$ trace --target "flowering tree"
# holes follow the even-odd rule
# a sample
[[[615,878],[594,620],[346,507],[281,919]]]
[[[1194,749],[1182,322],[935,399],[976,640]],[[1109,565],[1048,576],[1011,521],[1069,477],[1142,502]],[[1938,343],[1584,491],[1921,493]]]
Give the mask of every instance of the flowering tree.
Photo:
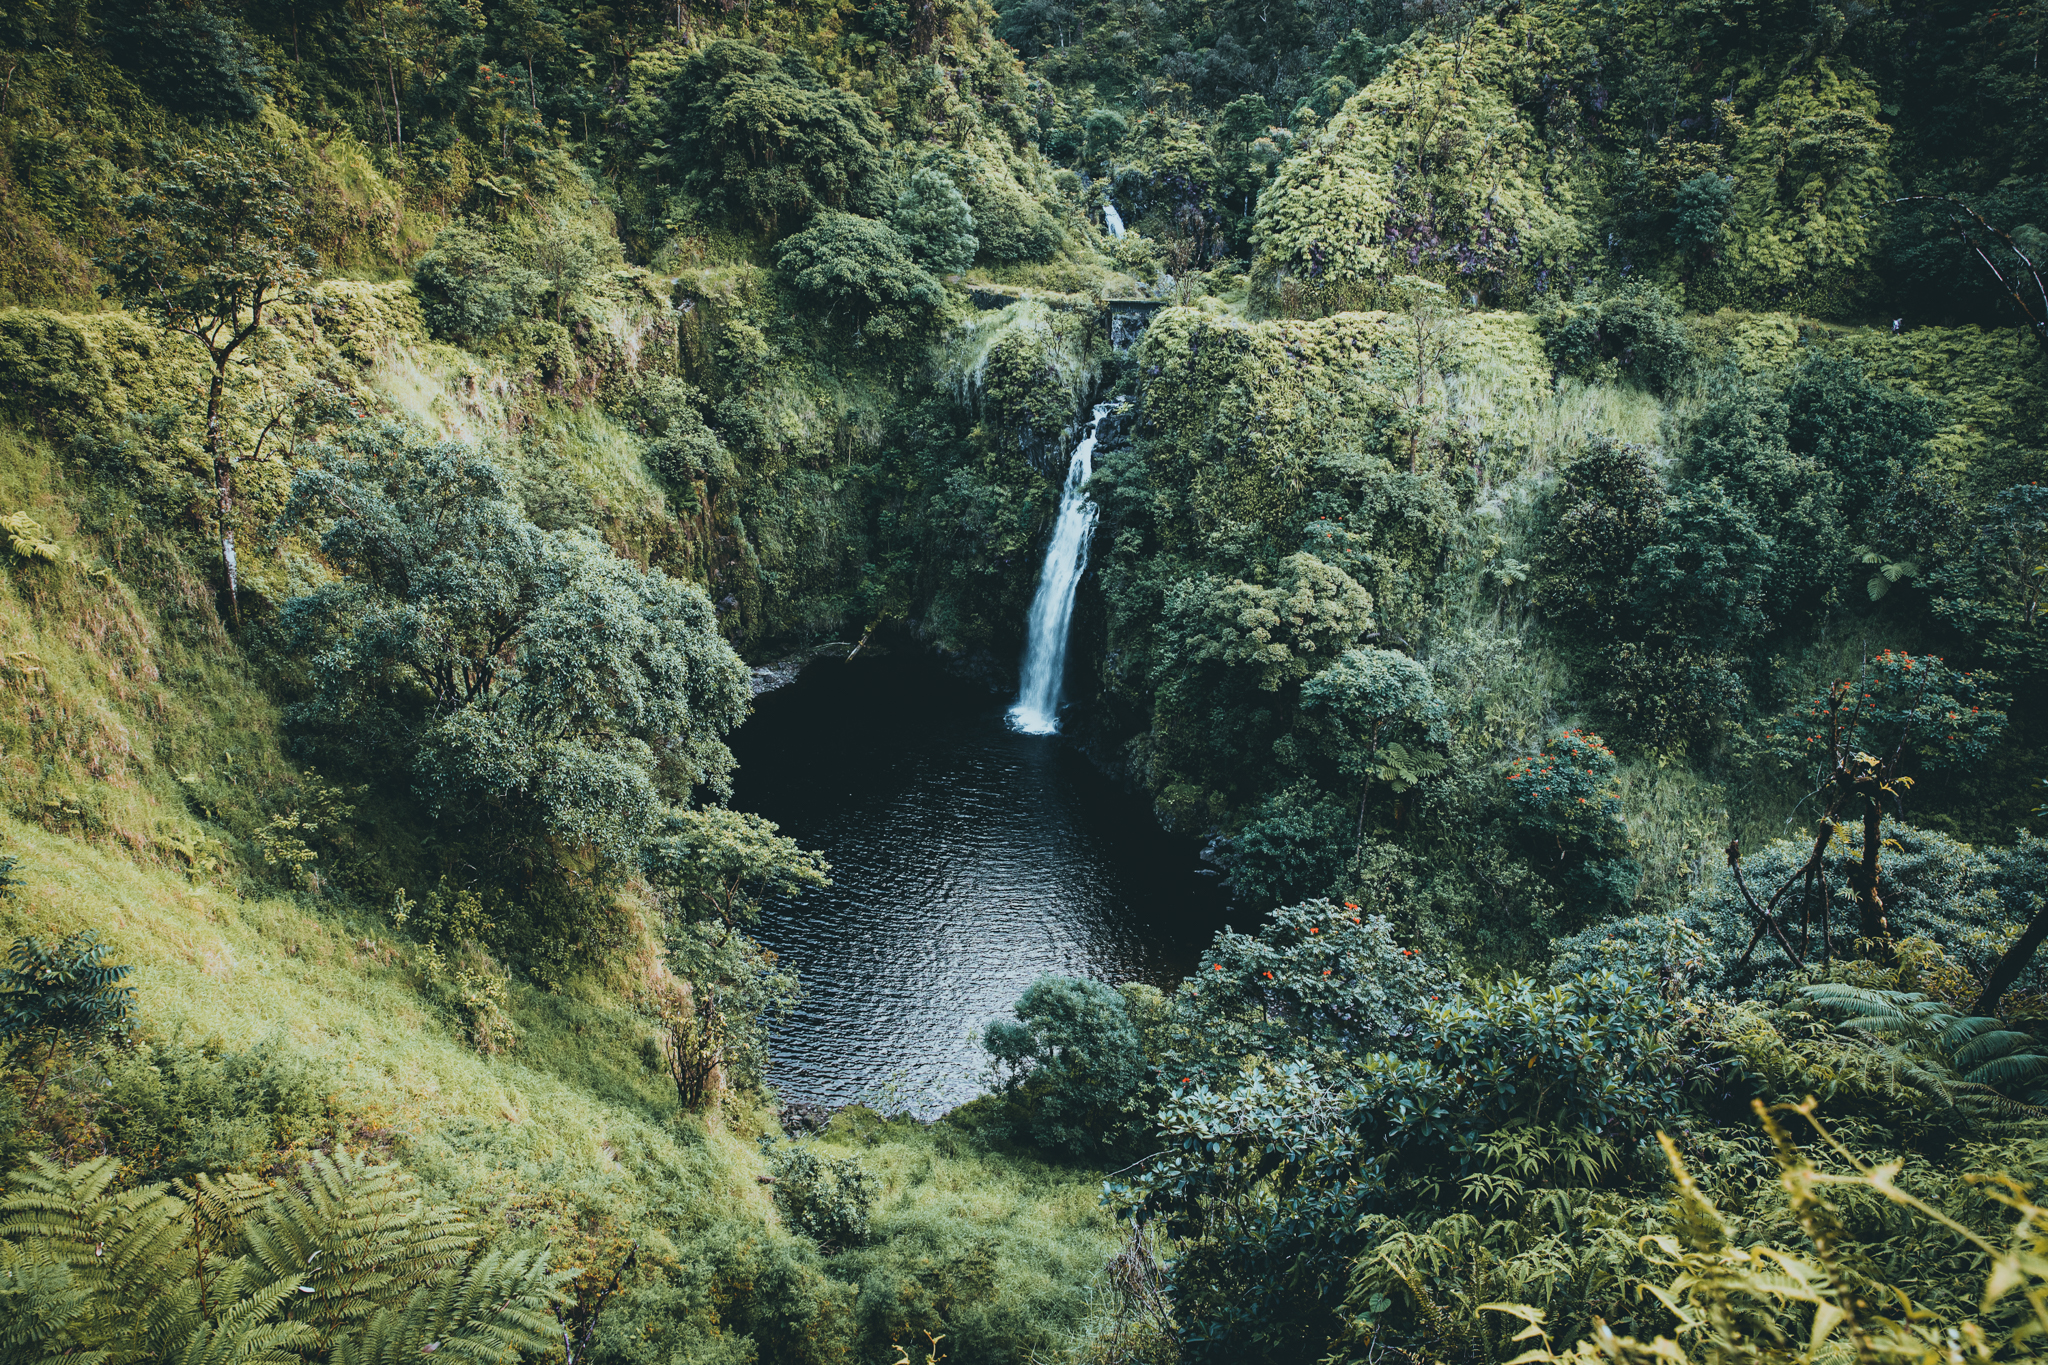
[[[1540,754],[1512,760],[1504,773],[1509,805],[1518,818],[1520,837],[1532,860],[1564,894],[1594,907],[1631,902],[1642,873],[1639,864],[1625,855],[1628,836],[1622,817],[1619,792],[1614,788],[1617,758],[1598,734],[1573,728],[1553,738]]]

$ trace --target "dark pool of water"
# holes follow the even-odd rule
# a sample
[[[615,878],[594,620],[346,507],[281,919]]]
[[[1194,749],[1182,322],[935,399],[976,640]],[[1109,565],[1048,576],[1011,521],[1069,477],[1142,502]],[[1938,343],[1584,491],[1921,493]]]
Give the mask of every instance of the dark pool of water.
[[[949,676],[927,661],[902,656],[812,664],[796,682],[763,696],[731,745],[741,761],[734,806],[765,815],[832,863],[833,887],[766,913],[758,937],[801,973],[805,1000],[777,1034],[772,1080],[785,1099],[837,1104],[882,1096],[929,1115],[978,1094],[986,1062],[974,1039],[1044,972],[1173,986],[1225,920],[1224,899],[1213,878],[1201,875],[1195,845],[1159,831],[1143,798],[1120,790],[1062,738],[1013,734],[1003,723],[1008,698]]]

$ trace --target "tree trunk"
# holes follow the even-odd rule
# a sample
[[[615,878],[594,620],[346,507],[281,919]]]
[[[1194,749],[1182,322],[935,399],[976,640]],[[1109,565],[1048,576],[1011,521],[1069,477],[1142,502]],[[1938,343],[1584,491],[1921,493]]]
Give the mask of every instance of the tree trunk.
[[[2035,913],[2017,942],[2001,957],[1971,1009],[1972,1014],[1978,1016],[1995,1016],[2002,997],[2030,962],[2044,938],[2048,936],[2048,901]]]
[[[211,463],[215,483],[220,536],[230,598],[231,617],[239,627],[238,574],[233,528],[233,466],[224,449],[221,409],[223,404],[225,368],[217,367],[209,385],[207,412],[206,447]]]
[[[1863,850],[1861,862],[1853,877],[1859,909],[1859,936],[1871,940],[1885,940],[1892,936],[1878,889],[1882,836],[1881,832],[1882,808],[1874,799],[1868,803],[1864,816]]]

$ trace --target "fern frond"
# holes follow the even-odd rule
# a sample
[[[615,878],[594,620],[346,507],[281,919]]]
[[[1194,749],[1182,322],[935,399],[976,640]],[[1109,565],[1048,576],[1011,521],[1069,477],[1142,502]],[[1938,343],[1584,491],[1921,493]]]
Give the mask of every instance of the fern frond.
[[[395,1165],[373,1165],[343,1150],[334,1155],[317,1154],[301,1166],[298,1180],[272,1192],[243,1223],[243,1234],[251,1253],[271,1274],[313,1291],[295,1301],[294,1317],[314,1325],[324,1349],[344,1327],[364,1321],[381,1308],[402,1304],[416,1286],[462,1261],[478,1239],[474,1226],[456,1209],[423,1201],[410,1174]]]
[[[88,1344],[122,1347],[140,1331],[140,1319],[176,1301],[193,1282],[196,1263],[190,1244],[189,1207],[160,1184],[110,1193],[119,1162],[110,1157],[90,1160],[68,1170],[37,1156],[28,1169],[14,1173],[15,1194],[0,1203],[0,1238],[37,1248],[68,1271],[74,1286],[88,1296],[84,1322],[75,1330]]]
[[[87,1312],[90,1295],[74,1283],[68,1269],[39,1247],[23,1247],[0,1240],[0,1359],[27,1365],[97,1365],[107,1357],[103,1351],[80,1350],[69,1328]]]
[[[2006,1093],[2037,1088],[2043,1079],[2048,1079],[2048,1056],[2030,1052],[1995,1057],[1972,1069],[1964,1078],[1969,1083],[1994,1088]]]
[[[549,1305],[566,1300],[561,1288],[575,1273],[550,1271],[546,1252],[492,1250],[465,1271],[447,1271],[415,1290],[403,1307],[378,1310],[352,1339],[336,1344],[329,1365],[413,1365],[425,1352],[486,1365],[498,1365],[521,1352],[546,1350],[559,1344],[562,1330]]]
[[[1844,1026],[1885,1036],[1921,1034],[1931,1029],[1937,1032],[1947,1024],[1948,1016],[1941,1004],[1920,993],[1870,989],[1841,983],[1818,983],[1801,988],[1801,992],[1816,1012],[1835,1019]]]
[[[303,1365],[300,1350],[314,1346],[318,1336],[307,1323],[274,1320],[282,1301],[297,1287],[289,1282],[276,1282],[237,1298],[233,1307],[213,1322],[201,1323],[185,1337],[183,1348],[174,1357],[168,1354],[161,1358],[177,1360],[178,1365]]]

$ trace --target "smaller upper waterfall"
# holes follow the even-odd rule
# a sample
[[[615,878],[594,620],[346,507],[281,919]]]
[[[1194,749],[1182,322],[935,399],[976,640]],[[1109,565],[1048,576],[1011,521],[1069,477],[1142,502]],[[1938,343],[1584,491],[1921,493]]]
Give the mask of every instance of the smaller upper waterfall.
[[[1105,200],[1103,211],[1105,224],[1113,238],[1120,239],[1126,235],[1125,224],[1113,202]]]
[[[1018,700],[1007,712],[1011,728],[1027,734],[1057,733],[1069,630],[1078,586],[1086,566],[1089,542],[1099,511],[1084,489],[1092,473],[1092,459],[1102,418],[1113,404],[1106,403],[1095,406],[1089,427],[1075,449],[1065,479],[1057,519],[1025,626],[1027,637]]]

